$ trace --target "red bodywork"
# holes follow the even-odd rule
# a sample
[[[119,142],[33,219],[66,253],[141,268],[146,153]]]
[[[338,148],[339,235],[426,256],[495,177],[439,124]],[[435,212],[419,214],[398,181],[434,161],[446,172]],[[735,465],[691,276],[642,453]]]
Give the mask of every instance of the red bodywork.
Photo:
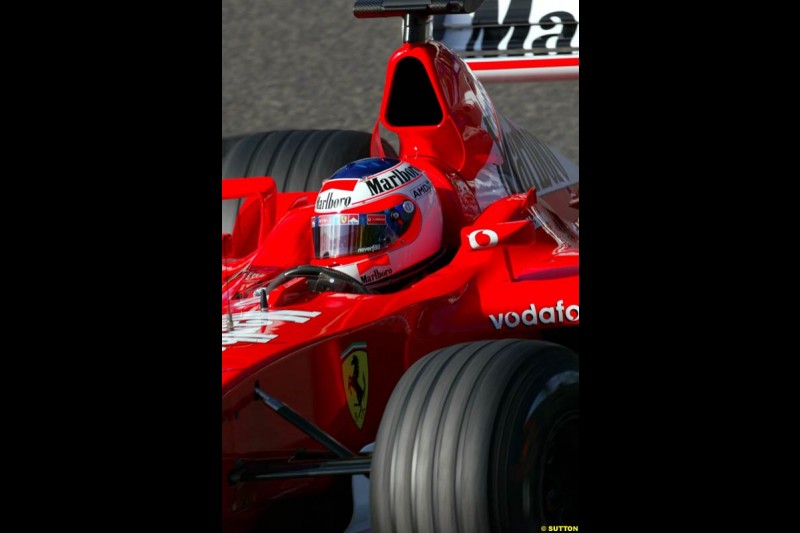
[[[288,461],[300,451],[326,453],[326,449],[253,397],[256,384],[356,452],[375,439],[382,413],[397,381],[411,364],[433,350],[464,341],[513,337],[572,339],[579,321],[577,234],[575,224],[557,219],[556,211],[576,219],[567,188],[547,195],[552,211],[545,209],[534,193],[505,194],[495,200],[498,184],[484,184],[498,157],[516,157],[498,150],[499,121],[484,91],[463,62],[442,44],[432,42],[404,45],[390,58],[381,113],[373,135],[373,156],[383,155],[380,136],[397,135],[400,156],[428,174],[442,201],[445,224],[444,244],[452,258],[445,266],[396,293],[371,295],[307,291],[304,279],[294,279],[270,292],[268,311],[262,312],[253,291],[287,268],[312,262],[310,220],[316,193],[277,193],[271,178],[223,179],[223,198],[245,198],[233,235],[223,236],[222,459],[223,522],[227,530],[245,529],[271,504],[285,498],[325,489],[331,478],[317,477],[229,484],[226,478],[237,459]],[[398,63],[409,57],[418,61],[430,78],[443,118],[435,125],[393,125],[387,118]],[[348,404],[348,393],[362,396],[360,428]],[[353,350],[367,352],[355,374]],[[229,312],[234,325],[232,333],[228,328]],[[541,213],[535,222],[531,210]]]

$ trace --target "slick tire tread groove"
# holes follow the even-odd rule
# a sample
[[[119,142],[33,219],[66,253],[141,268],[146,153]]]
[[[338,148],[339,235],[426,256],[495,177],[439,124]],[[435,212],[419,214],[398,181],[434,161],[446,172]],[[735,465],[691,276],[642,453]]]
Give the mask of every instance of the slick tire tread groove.
[[[497,523],[509,523],[508,517],[498,517],[496,501],[505,494],[490,477],[498,463],[496,459],[498,443],[510,438],[510,421],[526,407],[524,400],[557,366],[562,366],[567,349],[548,342],[516,339],[457,344],[431,353],[412,365],[399,382],[388,403],[377,435],[371,478],[372,524],[375,532],[438,531],[474,533],[498,530]],[[503,406],[511,407],[512,413],[503,413]],[[486,468],[475,468],[475,464],[485,464]]]

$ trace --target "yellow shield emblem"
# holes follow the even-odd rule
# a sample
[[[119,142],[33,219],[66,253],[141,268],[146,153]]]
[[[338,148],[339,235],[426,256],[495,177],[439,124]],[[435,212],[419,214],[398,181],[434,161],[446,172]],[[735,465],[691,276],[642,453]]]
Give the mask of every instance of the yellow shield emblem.
[[[341,355],[343,383],[348,407],[355,423],[358,428],[362,428],[366,414],[369,384],[368,379],[368,366],[366,346],[365,342],[352,343]]]

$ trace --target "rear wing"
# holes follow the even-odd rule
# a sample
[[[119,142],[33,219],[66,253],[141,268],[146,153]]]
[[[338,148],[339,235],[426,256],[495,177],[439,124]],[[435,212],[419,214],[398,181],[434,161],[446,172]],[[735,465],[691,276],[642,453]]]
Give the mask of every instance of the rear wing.
[[[489,82],[514,81],[578,80],[579,70],[579,0],[485,0],[475,13],[435,15],[433,37],[458,53],[471,68],[479,79]]]
[[[579,67],[579,0],[355,0],[353,12],[357,18],[400,16],[404,19],[403,42],[422,42],[432,39],[441,42],[460,55],[481,81],[510,81],[577,80]]]

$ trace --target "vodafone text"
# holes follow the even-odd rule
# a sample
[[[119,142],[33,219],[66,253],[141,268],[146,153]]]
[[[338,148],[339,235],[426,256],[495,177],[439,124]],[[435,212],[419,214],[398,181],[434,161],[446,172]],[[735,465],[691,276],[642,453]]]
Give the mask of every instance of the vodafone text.
[[[575,322],[579,321],[579,305],[574,305],[564,306],[563,300],[558,300],[554,306],[548,306],[537,309],[535,304],[530,304],[528,309],[518,312],[510,312],[500,313],[496,315],[490,314],[489,318],[495,329],[500,330],[504,325],[509,328],[514,328],[520,325],[529,326],[535,326],[539,324],[548,324],[570,322]]]

